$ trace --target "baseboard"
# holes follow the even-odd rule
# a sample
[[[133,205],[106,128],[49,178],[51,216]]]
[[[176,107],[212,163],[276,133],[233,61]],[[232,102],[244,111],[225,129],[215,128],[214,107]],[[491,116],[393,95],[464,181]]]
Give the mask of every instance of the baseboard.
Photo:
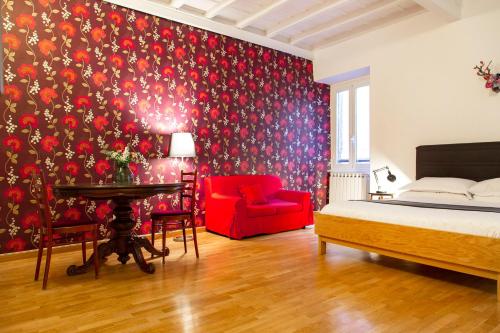
[[[31,258],[35,258],[37,254],[37,249],[19,252],[0,254],[0,263],[15,260]],[[81,251],[81,243],[77,243],[75,244],[64,245],[58,246],[53,248],[53,254],[69,252],[74,251]],[[175,237],[183,234],[181,230],[177,230],[168,232],[168,237]],[[201,226],[196,228],[197,233],[203,232],[207,231],[206,230],[205,226]],[[92,243],[87,241],[87,249],[90,250],[92,249]],[[191,229],[186,229],[186,234],[192,234]],[[160,237],[155,239],[161,239],[161,233],[155,233]],[[143,237],[150,239],[150,235],[143,235]],[[98,241],[101,243],[107,241],[106,239]]]

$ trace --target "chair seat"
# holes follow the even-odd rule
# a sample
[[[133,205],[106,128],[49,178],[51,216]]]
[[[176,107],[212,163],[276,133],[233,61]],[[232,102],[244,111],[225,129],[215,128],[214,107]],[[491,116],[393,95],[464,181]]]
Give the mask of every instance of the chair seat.
[[[155,211],[151,213],[151,217],[154,218],[152,219],[157,218],[169,216],[190,215],[191,215],[191,212],[186,210],[171,210],[167,211]]]
[[[55,242],[62,240],[66,244],[72,244],[61,235],[68,233],[82,233],[83,237],[80,241],[90,241],[94,238],[90,234],[86,234],[92,231],[91,226],[98,224],[91,220],[79,220],[75,221],[67,220],[59,220],[52,224],[52,228],[53,234],[52,238]],[[43,239],[47,242],[49,238],[46,234]],[[81,226],[89,226],[81,231]],[[43,231],[44,235],[47,231],[44,226]]]

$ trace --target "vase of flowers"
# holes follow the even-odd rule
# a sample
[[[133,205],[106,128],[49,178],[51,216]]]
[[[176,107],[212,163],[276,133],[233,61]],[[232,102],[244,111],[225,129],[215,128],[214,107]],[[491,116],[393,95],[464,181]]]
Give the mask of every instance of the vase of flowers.
[[[130,162],[136,159],[136,155],[134,152],[130,152],[129,146],[126,146],[123,151],[104,151],[104,154],[114,161],[115,167],[115,174],[114,172],[113,182],[119,184],[129,184],[133,182],[133,175],[129,167]]]
[[[491,71],[491,67],[492,61],[490,61],[487,66],[484,61],[480,61],[479,65],[475,66],[474,69],[476,70],[476,74],[479,76],[483,77],[486,81],[485,88],[490,89],[496,93],[500,93],[500,73],[492,74]]]

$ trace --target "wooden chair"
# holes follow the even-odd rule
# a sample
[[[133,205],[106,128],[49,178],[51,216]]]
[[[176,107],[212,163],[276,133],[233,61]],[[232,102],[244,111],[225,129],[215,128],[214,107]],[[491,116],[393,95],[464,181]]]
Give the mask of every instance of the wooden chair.
[[[53,246],[56,245],[76,243],[64,239],[61,235],[64,234],[76,233],[81,234],[82,238],[81,242],[82,250],[83,263],[86,263],[86,245],[85,232],[90,232],[93,236],[92,240],[93,244],[95,273],[95,278],[98,278],[99,259],[97,254],[98,224],[93,221],[68,221],[62,220],[54,221],[52,212],[49,204],[47,188],[43,175],[35,175],[35,184],[34,188],[39,208],[39,212],[41,221],[41,226],[35,276],[34,278],[36,282],[39,276],[40,266],[43,254],[44,247],[47,248],[45,268],[42,289],[46,289],[47,285],[48,277]]]
[[[153,212],[151,215],[152,224],[151,229],[151,242],[154,244],[155,231],[160,225],[162,230],[162,251],[165,252],[166,244],[166,234],[167,230],[177,230],[181,229],[183,234],[184,247],[185,253],[187,253],[186,234],[186,228],[189,226],[192,228],[193,239],[197,258],[199,258],[196,230],[194,209],[195,207],[195,202],[197,179],[197,171],[191,172],[185,172],[181,170],[181,182],[187,183],[180,195],[180,210],[169,211],[165,212]],[[188,197],[190,201],[188,209],[184,209],[184,199]],[[162,258],[162,263],[165,264],[165,256],[163,253]],[[189,221],[189,225],[186,222]]]

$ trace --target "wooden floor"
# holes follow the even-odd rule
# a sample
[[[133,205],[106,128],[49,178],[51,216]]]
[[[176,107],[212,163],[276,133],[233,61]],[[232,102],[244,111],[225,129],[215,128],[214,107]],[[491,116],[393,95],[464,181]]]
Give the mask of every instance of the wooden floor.
[[[232,240],[208,233],[200,233],[200,259],[196,261],[191,242],[188,254],[184,256],[180,243],[173,243],[173,252],[164,266],[156,259],[157,272],[153,275],[145,275],[134,264],[120,265],[113,256],[102,268],[99,280],[94,280],[92,273],[74,277],[65,276],[66,266],[81,260],[78,252],[54,254],[48,290],[41,291],[41,282],[33,282],[34,258],[0,263],[0,332],[197,332],[487,332],[500,332],[500,310],[495,298],[495,282],[462,274],[374,255],[328,244],[327,256],[317,256],[317,241],[310,228],[276,235],[255,237],[241,241]]]

